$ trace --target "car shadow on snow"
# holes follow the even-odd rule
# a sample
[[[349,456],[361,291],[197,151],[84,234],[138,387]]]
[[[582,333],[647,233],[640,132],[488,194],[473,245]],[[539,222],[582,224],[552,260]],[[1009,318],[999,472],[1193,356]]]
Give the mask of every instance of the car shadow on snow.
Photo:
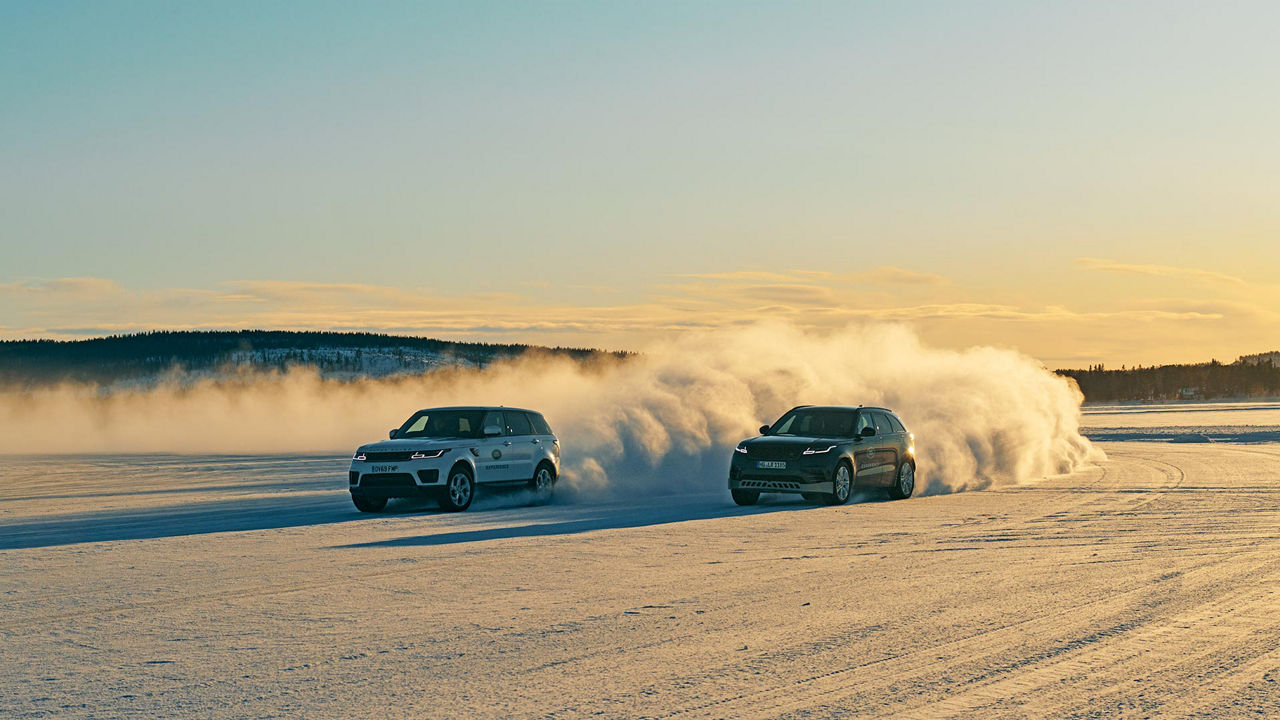
[[[499,527],[487,527],[470,530],[449,529],[444,531],[368,542],[337,545],[334,549],[436,546],[495,540],[570,535],[602,530],[635,528],[690,521],[769,513],[819,509],[823,506],[784,497],[763,499],[759,505],[739,508],[726,498],[703,496],[695,498],[675,496],[657,504],[651,500],[638,504],[583,505],[566,504],[531,509],[542,521]],[[468,515],[467,519],[488,524],[501,519],[496,513],[482,512]]]
[[[282,529],[330,524],[356,523],[418,515],[441,531],[374,542],[335,546],[341,548],[447,545],[496,539],[576,534],[596,530],[630,528],[733,516],[821,508],[794,497],[768,496],[757,506],[739,507],[721,493],[650,498],[632,503],[593,504],[561,501],[547,506],[529,507],[526,498],[519,494],[481,495],[468,513],[445,513],[432,502],[406,500],[393,502],[384,512],[368,514],[353,509],[347,493],[297,494],[284,492],[270,497],[261,496],[37,516],[0,522],[0,550],[30,549],[88,543],[155,539],[216,533]],[[491,527],[505,521],[512,523],[505,527]],[[469,525],[485,525],[478,529],[464,529]]]
[[[274,529],[357,521],[367,518],[355,510],[346,495],[293,496],[282,492],[278,497],[256,497],[69,513],[8,520],[0,525],[0,550],[25,549],[86,543],[150,539],[227,532]]]

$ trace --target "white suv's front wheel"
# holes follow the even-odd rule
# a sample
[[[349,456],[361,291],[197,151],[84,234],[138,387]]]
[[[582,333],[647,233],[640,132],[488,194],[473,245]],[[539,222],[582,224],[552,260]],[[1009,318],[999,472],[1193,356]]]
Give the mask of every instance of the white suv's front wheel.
[[[446,484],[444,493],[439,501],[441,509],[452,512],[467,510],[471,503],[475,492],[475,483],[470,470],[464,465],[458,465],[451,470]]]

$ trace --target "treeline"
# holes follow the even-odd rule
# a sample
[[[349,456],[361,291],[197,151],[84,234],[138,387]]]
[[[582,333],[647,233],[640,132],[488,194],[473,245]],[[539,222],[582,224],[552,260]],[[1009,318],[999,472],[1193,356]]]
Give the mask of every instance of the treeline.
[[[434,366],[464,366],[483,367],[495,361],[517,357],[531,352],[570,357],[582,361],[605,357],[623,358],[627,355],[582,348],[546,347],[517,344],[473,343],[375,333],[313,332],[243,330],[239,331],[158,331],[71,341],[47,340],[0,341],[0,386],[20,386],[72,381],[105,384],[155,376],[175,370],[190,372],[213,372],[233,366],[255,369],[283,369],[292,365],[314,366],[326,374],[388,374],[396,372],[419,372]]]
[[[1073,378],[1079,386],[1087,401],[1102,402],[1106,401],[1200,399],[1280,395],[1280,369],[1269,360],[1258,363],[1241,363],[1224,364],[1215,360],[1208,363],[1107,369],[1100,365],[1081,370],[1058,370],[1058,374]]]

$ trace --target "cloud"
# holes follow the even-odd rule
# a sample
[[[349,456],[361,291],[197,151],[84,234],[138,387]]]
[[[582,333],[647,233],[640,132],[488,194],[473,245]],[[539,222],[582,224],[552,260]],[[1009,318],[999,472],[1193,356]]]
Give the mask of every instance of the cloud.
[[[1265,291],[1270,286],[1251,286],[1248,298],[1109,297],[1104,306],[1087,294],[1054,305],[981,301],[992,296],[898,268],[881,267],[861,274],[820,271],[757,271],[680,275],[681,282],[650,287],[648,295],[629,302],[583,304],[553,300],[542,294],[475,293],[443,294],[430,290],[361,284],[278,281],[232,281],[205,288],[136,289],[98,278],[27,280],[0,285],[0,338],[76,338],[153,330],[225,330],[246,328],[383,332],[466,340],[639,349],[651,341],[692,330],[731,327],[758,320],[781,320],[807,330],[828,331],[853,323],[887,321],[911,324],[932,341],[959,348],[978,343],[1015,347],[1042,358],[1077,358],[1110,363],[1193,362],[1198,358],[1257,352],[1251,338],[1280,332],[1280,313]],[[862,275],[902,283],[891,288],[853,279]],[[1218,285],[1223,294],[1238,285]]]
[[[678,274],[673,277],[732,283],[795,284],[800,283],[834,286],[857,282],[864,282],[882,285],[942,285],[948,281],[942,276],[894,266],[882,266],[868,271],[852,273],[838,273],[827,271],[793,270],[779,271],[742,271],[711,273],[694,273]]]
[[[1190,278],[1212,283],[1239,286],[1247,286],[1248,282],[1239,277],[1202,269],[1153,264],[1125,264],[1103,259],[1084,257],[1075,259],[1078,264],[1089,269],[1110,272],[1177,278]]]
[[[866,272],[855,274],[854,278],[870,283],[888,285],[942,285],[948,281],[941,275],[920,272],[908,269],[892,266],[883,266]]]
[[[117,295],[125,292],[124,288],[114,281],[96,277],[70,277],[66,278],[15,281],[7,283],[0,283],[0,293],[13,296],[42,296],[46,297],[63,296],[81,298],[92,296]]]

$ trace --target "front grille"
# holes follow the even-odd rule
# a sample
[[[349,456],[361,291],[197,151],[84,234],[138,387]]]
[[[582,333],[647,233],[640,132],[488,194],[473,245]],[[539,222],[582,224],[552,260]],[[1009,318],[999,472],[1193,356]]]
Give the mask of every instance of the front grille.
[[[748,457],[754,460],[781,460],[797,458],[801,457],[803,448],[784,445],[753,445],[748,447]]]
[[[416,484],[412,475],[405,473],[372,473],[370,474],[364,474],[360,479],[360,487],[376,487],[380,488],[397,487],[414,487]]]
[[[408,461],[414,453],[414,451],[374,452],[368,451],[363,453],[366,462],[393,462]]]

